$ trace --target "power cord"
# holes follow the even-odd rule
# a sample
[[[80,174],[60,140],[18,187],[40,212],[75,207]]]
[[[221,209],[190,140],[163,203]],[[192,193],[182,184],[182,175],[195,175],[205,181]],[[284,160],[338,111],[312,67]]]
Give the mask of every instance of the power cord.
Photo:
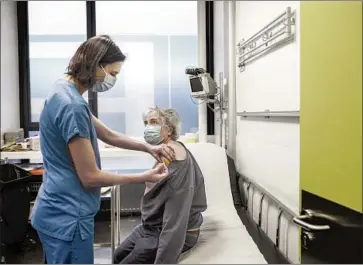
[[[211,107],[210,104],[211,103],[208,103],[208,99],[204,99],[204,101],[200,102],[196,102],[194,101],[192,96],[191,95],[190,93],[190,98],[192,102],[196,105],[200,105],[204,103],[206,103],[208,104],[206,104],[209,109],[215,113],[217,111]],[[220,92],[215,95],[216,96],[217,96],[221,93]]]

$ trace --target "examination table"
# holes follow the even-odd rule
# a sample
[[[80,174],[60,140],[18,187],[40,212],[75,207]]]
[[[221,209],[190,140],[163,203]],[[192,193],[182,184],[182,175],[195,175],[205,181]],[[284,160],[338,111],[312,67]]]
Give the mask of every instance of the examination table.
[[[200,143],[196,144],[185,144],[194,155],[204,175],[207,195],[208,210],[203,213],[204,219],[198,244],[194,248],[180,256],[179,263],[186,264],[266,264],[266,261],[246,229],[238,215],[233,202],[226,154],[224,149],[216,145],[207,143]],[[100,248],[95,248],[95,263],[102,264],[111,263],[111,253],[110,249]],[[132,229],[128,223],[121,224],[122,233],[121,242]]]
[[[203,214],[204,222],[201,228],[201,235],[198,244],[190,251],[181,255],[178,263],[187,264],[265,264],[267,263],[263,256],[243,225],[238,215],[233,202],[227,163],[227,157],[224,149],[216,145],[207,143],[201,143],[188,146],[189,150],[193,153],[204,175],[207,195],[208,210]]]

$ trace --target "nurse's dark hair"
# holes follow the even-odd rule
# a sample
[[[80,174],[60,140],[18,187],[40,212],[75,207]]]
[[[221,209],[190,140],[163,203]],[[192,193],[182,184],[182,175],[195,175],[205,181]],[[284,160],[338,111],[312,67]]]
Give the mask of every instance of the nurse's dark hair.
[[[74,78],[82,87],[89,88],[96,83],[96,71],[98,66],[103,66],[117,62],[121,62],[125,61],[126,57],[121,51],[114,41],[107,35],[99,35],[91,38],[81,44],[71,59],[65,73],[66,74]]]

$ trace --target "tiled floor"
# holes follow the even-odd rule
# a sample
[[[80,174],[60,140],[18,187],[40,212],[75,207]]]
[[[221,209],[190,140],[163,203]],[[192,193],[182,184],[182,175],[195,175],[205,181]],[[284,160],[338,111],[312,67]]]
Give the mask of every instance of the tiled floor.
[[[94,254],[95,264],[110,264],[112,263],[111,256],[111,248],[109,247],[95,247],[94,250]],[[122,218],[121,221],[121,240],[127,236],[133,229],[136,226],[140,223],[140,218],[138,217],[130,217],[126,218]],[[105,226],[103,226],[99,225],[98,228],[96,224],[96,230],[95,243],[102,243],[111,242],[110,234],[111,236],[110,226],[108,226],[108,230],[106,231]]]
[[[111,248],[107,247],[103,247],[105,248],[95,248],[94,250],[95,260],[95,264],[112,264],[111,259]]]

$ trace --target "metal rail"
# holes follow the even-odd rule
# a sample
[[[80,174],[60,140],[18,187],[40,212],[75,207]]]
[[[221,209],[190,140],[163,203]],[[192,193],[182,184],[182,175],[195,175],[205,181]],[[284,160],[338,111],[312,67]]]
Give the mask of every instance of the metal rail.
[[[265,189],[250,179],[245,176],[241,174],[238,175],[245,181],[245,182],[249,184],[249,186],[252,186],[256,189],[252,189],[254,190],[257,189],[260,193],[269,199],[280,209],[281,209],[283,213],[285,213],[293,219],[296,215],[293,211],[288,208],[283,204],[275,197]],[[262,211],[262,206],[260,210]]]
[[[263,34],[266,30],[267,29],[272,25],[282,18],[286,15],[286,11],[285,11],[277,17],[255,34],[245,41],[242,42],[245,43],[249,43],[255,40],[256,39]]]
[[[242,54],[240,58],[242,59],[242,62],[240,64],[246,63],[247,60],[251,59],[261,53],[268,49],[267,48],[260,51],[256,54],[253,54],[253,52],[264,46],[266,46],[266,43],[262,43],[257,46],[256,47],[256,43],[253,44],[255,45],[248,46],[252,48],[247,52]],[[286,33],[286,31],[283,27],[283,29],[281,29],[268,39],[268,41],[271,41],[276,39]],[[251,55],[248,57],[246,56]],[[242,49],[244,48],[239,48]]]
[[[295,11],[291,11],[291,7],[287,7],[285,11],[255,34],[251,37],[246,40],[242,39],[237,45],[238,61],[238,66],[241,72],[245,70],[245,66],[249,63],[266,53],[295,39],[295,33],[292,29],[293,26],[295,26],[295,19],[296,13]]]
[[[268,118],[272,117],[291,118],[299,118],[300,116],[300,111],[274,111],[264,110],[266,111],[254,112],[247,112],[245,111],[241,112],[237,112],[237,116],[239,116],[242,120],[242,118],[253,117],[263,117]]]
[[[278,209],[277,221],[277,225],[275,233],[275,240],[271,242],[273,242],[276,247],[282,251],[284,251],[280,249],[281,235],[280,237],[281,224],[281,220],[282,216],[288,217],[288,222],[292,222],[296,217],[295,213],[285,206],[277,199],[263,188],[259,185],[243,175],[239,174],[243,181],[247,183],[247,192],[246,197],[250,198],[249,197],[250,191],[252,185],[252,200],[257,189],[261,195],[258,215],[257,226],[262,230],[262,218],[263,202],[266,198],[275,205]],[[247,212],[251,206],[251,212],[252,220],[254,220],[253,211],[254,206],[253,204],[253,199],[250,206],[248,201],[246,202]],[[288,256],[288,250],[283,253],[288,261],[292,263]],[[266,222],[268,223],[269,206],[272,204],[268,203],[267,206],[267,218]],[[265,233],[268,234],[268,224],[267,224]]]
[[[342,226],[352,227],[363,230],[361,223],[351,221],[341,216],[336,216],[315,210],[303,209],[299,215],[297,215],[283,204],[265,189],[250,179],[240,174],[239,175],[246,184],[247,182],[246,197],[249,198],[250,196],[251,185],[252,187],[252,199],[256,190],[261,194],[257,224],[258,227],[262,228],[262,212],[263,208],[262,203],[267,197],[270,202],[278,208],[277,220],[277,225],[275,233],[275,246],[282,251],[286,258],[292,263],[289,258],[288,239],[288,229],[290,224],[293,223],[301,228],[304,234],[312,232],[320,232],[332,229],[331,224],[336,224]],[[281,241],[281,219],[283,215],[288,219],[286,231],[287,233],[285,246],[282,250]],[[251,214],[253,219],[253,201],[250,206],[247,199],[246,206],[249,213],[249,207],[251,207]],[[318,225],[314,219],[321,219]],[[267,224],[265,233],[268,234],[268,226]],[[322,219],[326,221],[326,223],[321,224]],[[267,218],[266,222],[268,223],[268,208],[267,211]],[[267,207],[271,206],[269,203]]]

